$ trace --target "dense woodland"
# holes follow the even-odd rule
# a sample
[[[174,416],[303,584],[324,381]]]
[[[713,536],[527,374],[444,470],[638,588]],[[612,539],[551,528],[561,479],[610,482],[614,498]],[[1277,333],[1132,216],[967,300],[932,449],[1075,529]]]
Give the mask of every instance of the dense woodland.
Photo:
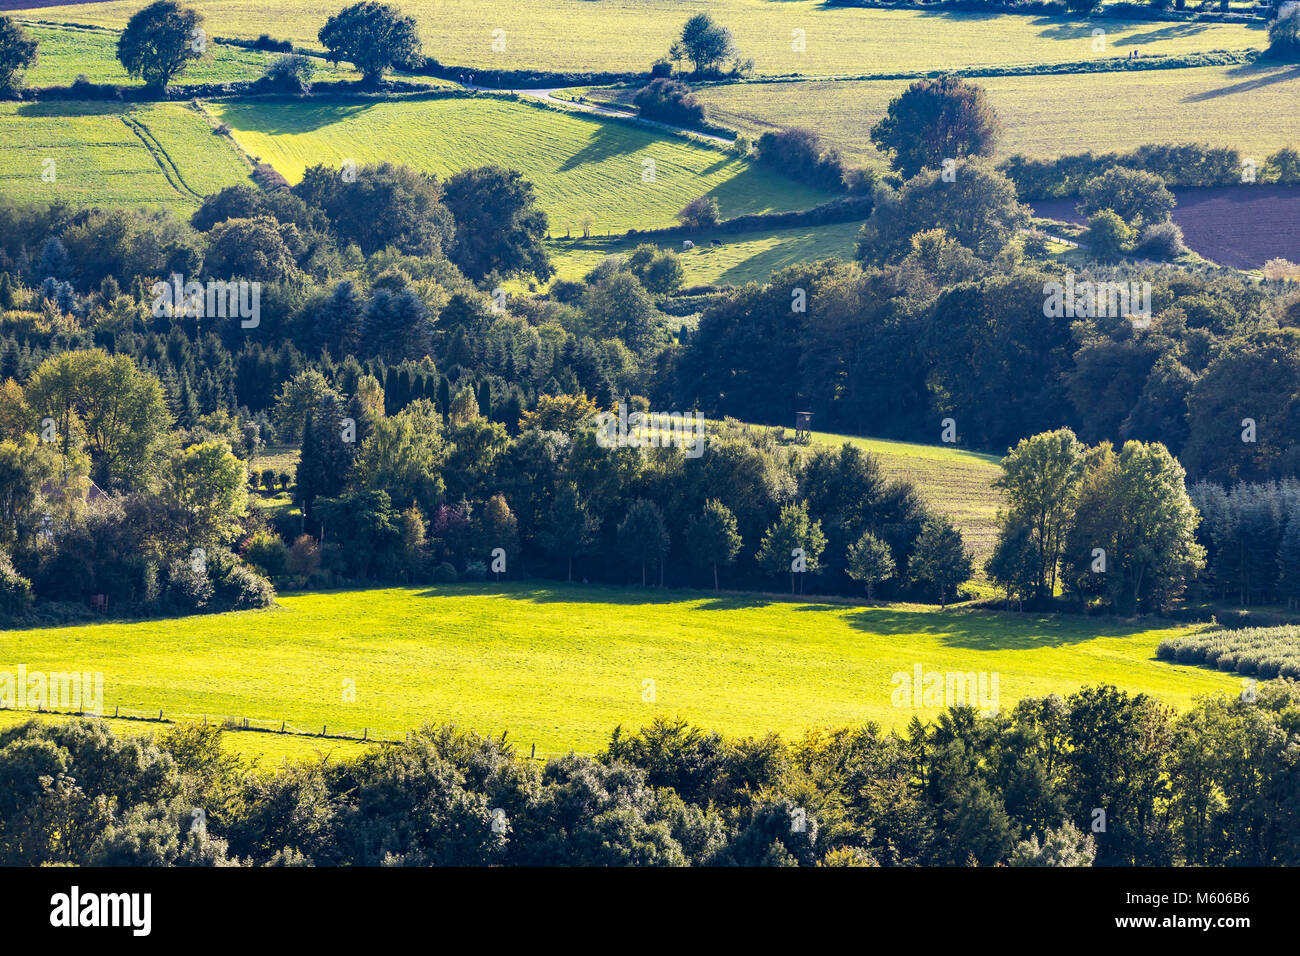
[[[767,736],[733,740],[669,719],[632,733],[617,730],[597,757],[570,755],[541,762],[521,758],[505,740],[433,726],[346,763],[319,762],[252,774],[220,746],[220,729],[181,725],[150,740],[115,737],[103,722],[33,723],[0,731],[0,865],[530,865],[883,866],[1295,865],[1300,859],[1300,697],[1293,682],[1262,683],[1253,702],[1211,697],[1177,718],[1155,700],[1104,687],[1087,687],[1070,696],[1021,700],[1011,712],[982,718],[972,709],[952,708],[933,724],[887,734],[874,726],[810,732],[796,741]]]

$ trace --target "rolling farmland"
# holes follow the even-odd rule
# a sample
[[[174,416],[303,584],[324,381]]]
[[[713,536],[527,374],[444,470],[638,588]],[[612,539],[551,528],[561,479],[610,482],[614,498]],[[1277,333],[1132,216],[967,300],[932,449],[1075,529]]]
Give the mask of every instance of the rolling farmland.
[[[891,674],[914,669],[998,672],[1000,706],[1007,709],[1020,697],[1068,692],[1086,683],[1112,682],[1130,691],[1147,691],[1182,709],[1198,694],[1235,690],[1240,682],[1229,675],[1155,660],[1158,642],[1186,631],[1115,624],[1102,619],[949,611],[909,605],[865,607],[730,594],[511,583],[380,589],[285,596],[279,609],[165,620],[0,632],[0,659],[26,661],[30,669],[103,671],[105,705],[174,715],[248,717],[307,729],[397,735],[426,721],[453,722],[484,732],[508,731],[517,745],[544,753],[597,750],[616,726],[639,727],[657,715],[682,715],[701,725],[739,735],[856,724],[869,720],[900,730],[914,715],[931,720],[939,711],[891,706]],[[332,742],[302,737],[301,753]],[[642,700],[645,680],[654,681],[654,701]],[[237,740],[263,741],[268,734],[239,734]],[[344,695],[352,680],[356,701]]]
[[[998,150],[1000,157],[1017,153],[1043,157],[1088,151],[1121,151],[1156,142],[1199,142],[1238,147],[1259,159],[1282,146],[1300,142],[1293,111],[1300,98],[1300,68],[1254,65],[1084,74],[984,77],[973,81],[985,89],[1006,130]],[[908,86],[907,80],[747,83],[706,86],[697,94],[716,122],[754,136],[776,127],[801,126],[816,130],[853,164],[882,166],[884,162],[869,140],[870,129],[884,116],[888,103]],[[1080,120],[1080,103],[1088,103],[1086,123]]]
[[[830,7],[813,0],[714,0],[706,6],[714,18],[731,29],[742,56],[752,58],[758,75],[855,75],[996,65],[1073,62],[1106,56],[1125,57],[1134,49],[1147,56],[1262,47],[1262,29],[1240,24],[1105,21],[1107,44],[1103,51],[1093,51],[1093,23],[1086,19]],[[420,26],[426,54],[446,64],[504,70],[641,71],[666,53],[681,24],[704,6],[690,0],[551,0],[521,4],[506,0],[413,0],[401,6]],[[213,35],[254,38],[263,33],[318,49],[317,33],[330,12],[311,0],[292,0],[272,6],[256,0],[214,0],[198,4]],[[59,6],[58,20],[120,28],[139,6],[133,0]],[[504,50],[493,50],[494,31],[504,31]],[[27,14],[45,19],[55,14],[47,8],[33,8]],[[933,42],[936,28],[945,32],[944,43]]]
[[[387,101],[270,102],[213,102],[210,112],[232,128],[234,139],[250,154],[270,163],[292,183],[298,180],[307,166],[320,163],[338,167],[350,158],[359,164],[388,160],[445,176],[465,168],[492,163],[519,170],[536,185],[540,204],[549,216],[553,235],[581,231],[580,216],[591,214],[594,234],[671,225],[678,210],[703,192],[715,197],[724,216],[803,209],[829,199],[830,195],[801,185],[712,146],[633,125],[496,97],[476,96]]]

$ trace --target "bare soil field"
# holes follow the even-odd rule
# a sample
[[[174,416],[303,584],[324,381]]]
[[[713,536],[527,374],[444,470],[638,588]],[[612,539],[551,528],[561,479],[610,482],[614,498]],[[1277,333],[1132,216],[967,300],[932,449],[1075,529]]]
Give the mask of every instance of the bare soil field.
[[[1272,258],[1279,257],[1300,262],[1300,233],[1295,228],[1300,219],[1300,187],[1266,184],[1237,186],[1173,189],[1178,202],[1172,218],[1183,229],[1186,244],[1202,256],[1222,265],[1244,269],[1256,269]],[[1076,211],[1077,198],[1064,198],[1030,203],[1037,216],[1081,224],[1085,219]]]

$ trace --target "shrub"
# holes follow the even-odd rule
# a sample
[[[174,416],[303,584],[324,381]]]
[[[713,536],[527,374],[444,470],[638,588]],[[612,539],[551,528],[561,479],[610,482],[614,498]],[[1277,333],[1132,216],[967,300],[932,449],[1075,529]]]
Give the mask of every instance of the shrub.
[[[237,561],[228,562],[214,582],[214,610],[242,610],[269,607],[274,603],[275,590],[268,580],[252,568]]]
[[[654,80],[636,94],[633,101],[643,117],[683,126],[695,125],[703,122],[705,115],[704,108],[686,84],[669,79],[660,78]]]
[[[823,145],[818,135],[809,129],[791,128],[765,133],[759,138],[757,145],[758,161],[807,184],[837,192],[844,190],[845,169],[838,153],[834,148]]]
[[[280,537],[263,531],[255,534],[244,549],[243,556],[247,562],[269,578],[283,577],[288,572],[289,550]]]
[[[458,576],[454,566],[448,562],[444,561],[435,566],[432,573],[432,578],[435,583],[452,583],[456,581]]]
[[[10,618],[18,616],[31,607],[33,599],[30,581],[16,571],[7,552],[0,551],[0,618]]]
[[[1300,151],[1290,147],[1283,147],[1268,157],[1265,169],[1265,179],[1270,182],[1286,185],[1292,185],[1300,183]]]
[[[288,553],[287,562],[287,568],[290,573],[297,576],[309,577],[317,572],[321,565],[321,556],[319,544],[311,537],[304,534],[296,538]]]
[[[251,44],[252,48],[263,51],[289,53],[293,51],[293,46],[291,42],[287,40],[277,40],[271,37],[267,34],[263,33]]]
[[[1300,8],[1293,8],[1286,16],[1277,18],[1268,28],[1269,40],[1268,55],[1289,60],[1300,58]]]
[[[279,57],[269,65],[262,79],[263,85],[272,90],[291,93],[310,93],[312,79],[316,70],[316,63],[313,58],[297,54],[287,54]]]
[[[1113,262],[1119,260],[1131,249],[1133,241],[1133,230],[1112,210],[1104,209],[1091,216],[1083,240],[1093,258],[1102,262]]]
[[[286,178],[267,163],[259,162],[255,167],[252,175],[255,181],[264,189],[271,191],[288,188],[289,184]]]
[[[1181,228],[1172,219],[1146,226],[1143,230],[1134,252],[1138,255],[1154,259],[1167,261],[1175,259],[1186,251]]]

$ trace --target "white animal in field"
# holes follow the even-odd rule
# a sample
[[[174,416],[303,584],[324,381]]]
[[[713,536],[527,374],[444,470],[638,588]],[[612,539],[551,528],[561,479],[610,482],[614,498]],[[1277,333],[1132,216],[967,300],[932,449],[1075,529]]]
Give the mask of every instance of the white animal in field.
[[[693,249],[695,246],[694,242],[690,240],[683,240],[683,249]]]

